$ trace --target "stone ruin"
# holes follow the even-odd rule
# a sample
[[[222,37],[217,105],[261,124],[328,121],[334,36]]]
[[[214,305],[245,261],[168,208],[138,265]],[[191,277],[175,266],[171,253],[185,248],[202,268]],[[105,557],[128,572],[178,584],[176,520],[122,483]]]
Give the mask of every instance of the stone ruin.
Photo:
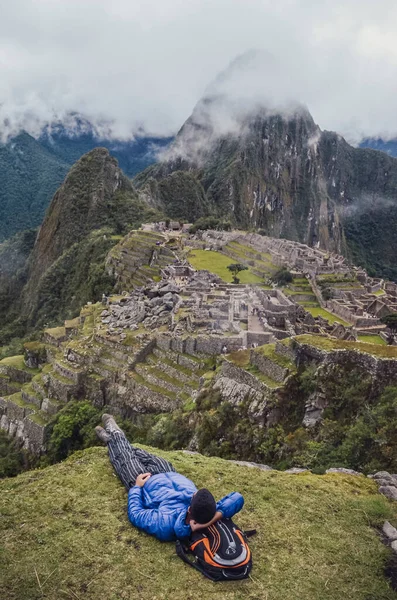
[[[78,319],[65,323],[65,327],[45,331],[39,355],[27,353],[25,367],[0,367],[0,427],[23,440],[26,448],[36,453],[45,451],[45,432],[50,418],[72,398],[86,398],[98,407],[111,406],[113,411],[125,417],[141,412],[165,412],[174,410],[189,398],[194,400],[203,385],[203,375],[213,368],[216,357],[240,351],[248,352],[250,366],[260,374],[260,378],[226,361],[216,385],[222,386],[227,398],[251,398],[254,412],[263,418],[265,409],[278,387],[283,386],[294,371],[294,358],[282,340],[308,333],[321,334],[348,341],[356,339],[357,333],[385,333],[379,317],[397,310],[397,284],[368,277],[365,271],[349,266],[343,258],[293,242],[238,232],[207,232],[185,239],[186,247],[208,246],[228,252],[226,245],[231,241],[250,246],[251,255],[240,260],[250,265],[252,255],[270,254],[273,264],[295,269],[295,275],[305,279],[321,307],[327,308],[353,325],[330,324],[325,318],[312,316],[297,300],[299,293],[288,295],[278,288],[266,289],[260,284],[238,285],[227,283],[209,271],[195,271],[189,263],[167,244],[161,235],[143,231],[129,234],[107,260],[109,268],[130,291],[104,301],[102,306],[86,305]],[[324,300],[322,283],[331,274],[335,279],[329,300]],[[45,364],[40,372],[34,371],[45,354]],[[321,412],[321,398],[313,409]],[[267,419],[277,419],[277,414],[268,414]],[[262,351],[264,347],[270,347],[270,354]]]

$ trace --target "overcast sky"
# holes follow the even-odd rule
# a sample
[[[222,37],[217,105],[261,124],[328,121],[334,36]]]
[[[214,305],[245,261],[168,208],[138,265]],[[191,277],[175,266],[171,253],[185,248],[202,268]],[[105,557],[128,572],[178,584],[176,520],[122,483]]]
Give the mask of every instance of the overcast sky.
[[[96,122],[111,121],[115,136],[129,136],[141,127],[149,133],[164,135],[175,133],[189,115],[209,84],[235,57],[253,49],[264,51],[261,56],[274,56],[273,68],[267,70],[265,62],[245,76],[240,69],[241,81],[234,79],[232,92],[243,92],[244,98],[284,94],[306,104],[320,128],[338,131],[350,140],[357,140],[364,135],[397,136],[397,1],[392,0],[20,0],[0,0],[0,123],[7,119],[8,128],[26,127],[32,132],[44,122],[75,110]]]

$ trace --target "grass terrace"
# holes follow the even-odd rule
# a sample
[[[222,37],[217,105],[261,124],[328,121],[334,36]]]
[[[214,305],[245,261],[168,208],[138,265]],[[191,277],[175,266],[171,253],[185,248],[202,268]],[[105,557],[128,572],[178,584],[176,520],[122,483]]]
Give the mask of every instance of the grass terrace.
[[[0,367],[10,367],[27,372],[28,373],[35,374],[39,373],[39,369],[35,369],[29,368],[25,365],[24,356],[22,355],[18,355],[16,356],[6,357],[0,361]]]
[[[192,600],[196,598],[219,600],[397,600],[382,571],[392,552],[382,544],[378,531],[386,519],[397,526],[397,506],[376,492],[376,483],[367,478],[336,474],[319,476],[306,473],[299,475],[245,468],[220,459],[174,452],[155,451],[173,462],[177,471],[192,479],[198,487],[208,487],[218,499],[233,490],[239,490],[245,497],[244,508],[235,520],[244,529],[256,528],[258,532],[250,541],[254,563],[251,577],[245,581],[214,584],[181,562],[175,553],[174,544],[162,543],[131,526],[126,515],[127,493],[113,473],[105,448],[96,447],[75,454],[60,464],[0,481],[0,533],[2,541],[0,568],[0,597],[9,600],[74,600]]]
[[[247,371],[253,375],[268,387],[274,389],[283,385],[260,372],[258,368],[250,363],[250,349],[230,353],[226,358],[231,362],[237,366]],[[292,371],[294,367],[291,362],[288,366]]]
[[[356,342],[350,341],[339,340],[322,336],[305,334],[297,336],[293,339],[302,344],[307,344],[325,351],[342,350],[355,350],[369,354],[381,358],[397,359],[397,347],[395,346],[382,345],[357,341]]]
[[[326,310],[320,307],[305,306],[305,309],[312,314],[313,317],[321,316],[322,317],[332,324],[339,323],[345,326],[349,326],[349,324],[341,318]]]
[[[291,371],[296,371],[296,367],[294,363],[286,357],[275,352],[275,344],[266,344],[259,347],[253,351],[261,354],[269,359],[273,362],[280,366],[280,367],[289,369]]]
[[[364,335],[362,336],[358,336],[358,341],[365,343],[367,343],[385,346],[387,345],[385,341],[378,335]]]
[[[61,326],[53,328],[47,329],[46,328],[45,332],[55,339],[59,339],[65,336],[65,327]]]
[[[320,316],[332,324],[339,323],[345,326],[350,326],[347,322],[340,317],[324,309],[320,306],[314,293],[313,292],[311,284],[306,278],[298,277],[294,277],[292,284],[288,287],[283,288],[283,292],[298,304],[304,307],[306,311],[310,313],[314,317]],[[328,275],[318,276],[323,277],[325,282],[326,281],[335,279],[340,282],[339,276],[332,277]],[[305,295],[307,299],[303,300],[297,300],[294,298],[300,295]]]
[[[223,279],[226,283],[232,283],[232,273],[227,268],[227,266],[236,262],[235,260],[219,252],[202,250],[196,250],[196,249],[188,254],[188,260],[193,267],[198,270],[207,270]],[[263,279],[251,272],[250,268],[247,270],[241,272],[237,275],[241,284],[248,284],[263,283]]]

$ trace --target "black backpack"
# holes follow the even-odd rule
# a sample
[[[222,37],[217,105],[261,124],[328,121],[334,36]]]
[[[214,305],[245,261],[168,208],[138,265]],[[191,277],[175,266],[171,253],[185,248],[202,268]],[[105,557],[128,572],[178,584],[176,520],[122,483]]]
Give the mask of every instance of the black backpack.
[[[205,576],[213,581],[239,580],[247,578],[252,568],[252,559],[251,552],[246,539],[255,534],[256,530],[244,532],[235,525],[231,519],[221,519],[208,528],[192,533],[186,544],[176,541],[176,553],[183,561],[199,571]]]

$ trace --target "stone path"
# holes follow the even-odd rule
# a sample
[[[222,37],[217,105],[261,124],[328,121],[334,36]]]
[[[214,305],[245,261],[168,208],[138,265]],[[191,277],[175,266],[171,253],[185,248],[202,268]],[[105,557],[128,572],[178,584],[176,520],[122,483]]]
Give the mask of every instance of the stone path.
[[[254,315],[250,314],[251,312],[251,307],[249,307],[248,324],[248,330],[252,332],[259,333],[263,333],[264,329],[262,324],[259,318],[256,314]]]

